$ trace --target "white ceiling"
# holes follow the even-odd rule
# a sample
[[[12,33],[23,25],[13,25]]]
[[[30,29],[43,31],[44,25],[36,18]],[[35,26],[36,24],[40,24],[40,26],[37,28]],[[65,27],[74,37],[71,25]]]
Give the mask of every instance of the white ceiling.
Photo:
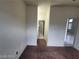
[[[50,3],[52,5],[69,5],[73,6],[74,5],[75,6],[79,6],[79,0],[77,0],[74,2],[71,0],[23,0],[28,4],[38,5],[40,3]],[[5,2],[13,2],[17,0],[0,0],[0,3]]]
[[[0,2],[12,2],[17,0],[0,0]]]
[[[74,1],[74,2],[71,0],[23,0],[26,1],[27,4],[32,4],[37,5],[39,3],[50,3],[52,5],[77,5],[78,7],[79,3],[79,0]]]

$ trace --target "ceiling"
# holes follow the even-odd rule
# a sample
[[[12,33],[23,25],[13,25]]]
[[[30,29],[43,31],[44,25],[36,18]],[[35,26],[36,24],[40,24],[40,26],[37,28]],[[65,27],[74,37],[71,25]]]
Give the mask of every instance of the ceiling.
[[[50,3],[52,5],[73,5],[71,6],[75,5],[73,6],[79,6],[79,0],[74,1],[70,0],[23,0],[28,4],[30,4],[37,5],[41,3]]]
[[[12,2],[17,0],[0,0],[0,2]]]
[[[48,3],[52,5],[67,5],[70,6],[68,5],[73,6],[79,6],[79,0],[74,1],[70,0],[24,0],[27,4],[36,5],[40,4],[41,3]],[[0,0],[0,3],[5,2],[13,2],[17,0]]]

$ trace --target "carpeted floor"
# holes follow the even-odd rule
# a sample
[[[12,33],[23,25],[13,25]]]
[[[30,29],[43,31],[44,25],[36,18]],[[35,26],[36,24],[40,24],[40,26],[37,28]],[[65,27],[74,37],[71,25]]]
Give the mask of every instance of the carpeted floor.
[[[78,51],[75,49],[71,47],[46,47],[46,48],[42,50],[37,47],[32,46],[28,46],[24,51],[20,57],[19,59],[79,59],[79,51]]]

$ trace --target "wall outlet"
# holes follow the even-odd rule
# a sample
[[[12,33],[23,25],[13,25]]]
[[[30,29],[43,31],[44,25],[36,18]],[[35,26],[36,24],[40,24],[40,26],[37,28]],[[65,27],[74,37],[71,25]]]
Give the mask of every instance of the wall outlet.
[[[16,51],[16,55],[18,55],[18,51]]]

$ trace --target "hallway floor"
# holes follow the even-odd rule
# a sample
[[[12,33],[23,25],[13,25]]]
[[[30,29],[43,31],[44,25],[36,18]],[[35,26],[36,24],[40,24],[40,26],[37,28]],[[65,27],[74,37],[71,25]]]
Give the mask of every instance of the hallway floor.
[[[78,51],[75,49],[71,47],[47,47],[43,50],[39,49],[38,47],[32,46],[28,46],[24,51],[20,57],[19,59],[79,59],[79,51]]]

